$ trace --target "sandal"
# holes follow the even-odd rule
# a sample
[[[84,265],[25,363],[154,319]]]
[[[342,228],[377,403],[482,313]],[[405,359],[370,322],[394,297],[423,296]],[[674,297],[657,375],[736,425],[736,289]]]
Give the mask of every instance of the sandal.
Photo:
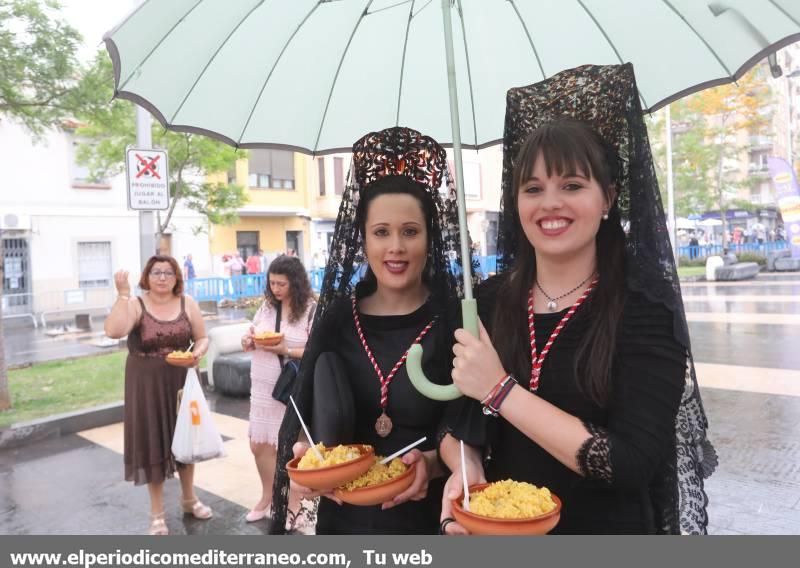
[[[165,514],[163,511],[160,513],[154,514],[150,514],[151,522],[149,530],[149,535],[160,536],[165,536],[169,534],[169,532],[165,520]]]
[[[192,514],[196,519],[203,520],[212,518],[213,514],[212,509],[204,504],[197,498],[186,500],[182,500],[182,507],[184,514]]]

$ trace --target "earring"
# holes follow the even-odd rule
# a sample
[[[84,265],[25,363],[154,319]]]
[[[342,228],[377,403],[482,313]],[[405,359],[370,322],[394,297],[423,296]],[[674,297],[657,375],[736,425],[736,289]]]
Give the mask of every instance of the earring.
[[[609,211],[604,211],[602,215],[602,219],[604,220],[608,220],[609,217],[608,212]]]

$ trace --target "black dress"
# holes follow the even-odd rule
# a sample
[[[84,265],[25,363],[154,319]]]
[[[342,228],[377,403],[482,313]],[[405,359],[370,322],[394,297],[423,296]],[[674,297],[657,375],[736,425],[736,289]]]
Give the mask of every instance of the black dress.
[[[486,448],[490,454],[484,468],[489,482],[508,478],[550,488],[563,502],[561,519],[553,534],[572,534],[655,533],[656,521],[652,497],[657,472],[666,460],[675,460],[674,423],[684,385],[686,350],[673,338],[673,314],[660,304],[652,303],[640,294],[629,293],[626,299],[613,366],[611,391],[608,403],[602,407],[594,403],[579,390],[575,377],[575,355],[580,340],[588,327],[591,310],[579,310],[558,337],[544,363],[537,396],[581,420],[593,436],[579,451],[578,460],[584,475],[573,472],[501,417],[495,418],[483,416],[478,401],[463,399],[448,427],[455,436],[472,445]],[[480,316],[487,328],[491,325],[499,282],[498,278],[486,282],[479,291]],[[536,345],[539,354],[566,310],[552,314],[536,314]],[[516,377],[523,388],[528,388],[530,376]],[[520,329],[520,333],[527,335],[528,329]]]
[[[401,366],[390,383],[387,413],[393,423],[391,433],[385,438],[378,437],[374,425],[380,414],[380,382],[357,334],[353,318],[351,300],[343,299],[332,305],[321,324],[323,328],[316,335],[326,343],[319,350],[336,353],[343,363],[352,392],[355,409],[353,440],[339,440],[338,443],[363,443],[373,445],[377,455],[386,456],[427,435],[427,441],[417,447],[422,451],[434,449],[443,418],[446,403],[434,401],[419,394],[410,383],[405,365]],[[444,477],[430,481],[426,498],[420,501],[410,501],[384,511],[379,506],[365,507],[344,504],[340,506],[328,499],[321,499],[317,522],[317,534],[435,534],[438,528]],[[413,313],[396,316],[374,316],[358,313],[362,328],[369,346],[385,377],[422,330],[435,317],[434,301],[430,300]],[[432,382],[443,384],[450,382],[449,372],[452,361],[452,328],[439,318],[423,340],[423,369]]]

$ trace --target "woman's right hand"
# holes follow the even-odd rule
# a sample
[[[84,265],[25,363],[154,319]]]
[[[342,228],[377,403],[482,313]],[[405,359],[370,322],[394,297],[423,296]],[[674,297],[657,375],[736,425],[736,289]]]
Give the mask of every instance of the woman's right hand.
[[[463,489],[462,474],[460,470],[456,470],[450,476],[444,487],[442,503],[442,509],[440,521],[448,518],[453,519],[451,500],[457,498],[462,495]],[[470,486],[477,484],[486,482],[485,476],[482,467],[471,467],[468,463],[467,468],[467,481]],[[466,535],[470,534],[465,528],[456,522],[449,522],[445,528],[445,535]]]
[[[124,270],[118,270],[114,275],[114,279],[115,285],[118,295],[125,296],[130,296],[130,286],[128,280],[129,272]]]
[[[254,336],[255,331],[253,326],[251,325],[247,334],[244,335],[241,340],[241,343],[243,351],[249,351],[255,349]]]
[[[296,492],[301,498],[309,499],[313,499],[317,497],[325,497],[330,499],[340,505],[343,504],[341,500],[335,497],[332,491],[322,491],[316,490],[300,485],[293,481],[290,481],[290,486],[291,490]],[[293,445],[293,452],[295,458],[303,456],[310,447],[310,445],[304,442],[298,442]]]

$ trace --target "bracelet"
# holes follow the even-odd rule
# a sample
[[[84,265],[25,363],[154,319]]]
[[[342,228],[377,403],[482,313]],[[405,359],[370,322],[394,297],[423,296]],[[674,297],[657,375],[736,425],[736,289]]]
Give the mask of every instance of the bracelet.
[[[499,413],[500,406],[513,388],[519,382],[510,374],[503,378],[496,388],[496,392],[490,401],[486,403],[483,403],[483,414],[488,416],[497,417]]]
[[[119,295],[118,294],[117,299],[122,299],[129,300],[130,298],[130,296],[128,295]]]

